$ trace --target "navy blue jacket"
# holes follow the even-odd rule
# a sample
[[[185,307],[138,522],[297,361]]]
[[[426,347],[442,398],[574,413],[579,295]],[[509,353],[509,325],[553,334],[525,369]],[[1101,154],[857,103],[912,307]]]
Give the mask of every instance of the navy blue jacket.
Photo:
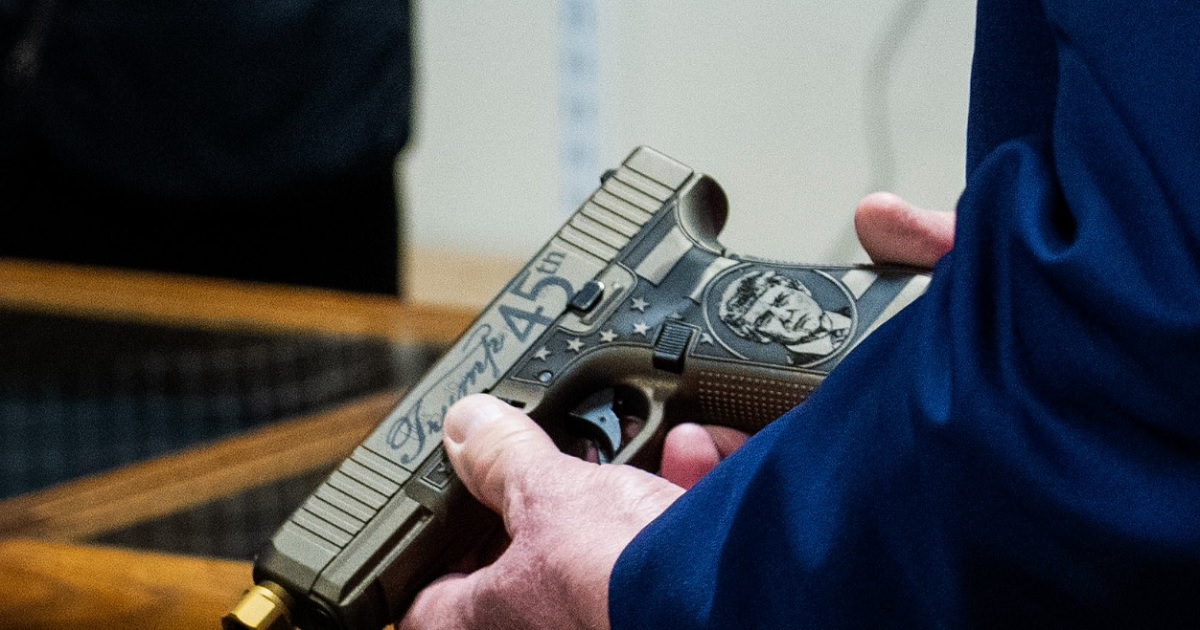
[[[813,398],[759,434],[640,534],[621,556],[611,580],[610,603],[613,628],[754,627],[1200,627],[1200,3],[1190,0],[980,0],[968,136],[968,181],[959,203],[955,250],[938,265],[927,293],[853,353]]]

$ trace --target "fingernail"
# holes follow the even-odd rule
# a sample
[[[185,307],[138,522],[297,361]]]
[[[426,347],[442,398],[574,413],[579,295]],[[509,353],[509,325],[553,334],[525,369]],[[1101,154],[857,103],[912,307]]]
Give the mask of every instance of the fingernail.
[[[481,428],[498,420],[505,414],[507,405],[491,396],[481,395],[467,397],[454,405],[447,413],[444,429],[444,434],[450,441],[460,445]]]

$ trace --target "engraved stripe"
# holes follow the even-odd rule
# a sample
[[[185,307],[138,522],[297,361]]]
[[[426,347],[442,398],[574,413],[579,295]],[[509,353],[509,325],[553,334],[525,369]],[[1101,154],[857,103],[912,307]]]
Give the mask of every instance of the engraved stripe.
[[[281,541],[281,548],[285,548],[295,552],[302,552],[309,561],[321,566],[333,558],[342,549],[337,545],[333,544],[289,519],[284,523],[275,536],[275,540]]]
[[[682,258],[690,251],[693,246],[691,239],[676,225],[661,240],[645,257],[638,265],[635,271],[638,275],[655,285],[659,284]]]
[[[905,286],[872,325],[872,331],[884,321],[888,320],[923,294],[931,280],[930,276],[922,275],[915,275]]]
[[[352,540],[353,536],[339,529],[313,514],[303,507],[295,512],[292,517],[292,522],[315,535],[339,547],[343,547]]]
[[[615,257],[618,251],[593,238],[569,225],[562,227],[559,233],[560,238],[585,252],[605,261],[610,261]]]
[[[352,454],[352,459],[378,474],[390,480],[400,484],[404,483],[410,476],[409,472],[360,445]]]
[[[570,224],[592,237],[597,239],[614,248],[619,249],[628,243],[629,239],[618,233],[580,214],[578,214],[570,220]]]
[[[854,268],[849,270],[842,276],[841,281],[853,295],[856,300],[861,298],[866,291],[878,277],[877,274],[866,269]]]
[[[375,491],[340,471],[335,471],[326,482],[331,486],[354,497],[375,510],[379,509],[387,502],[387,497]]]
[[[314,495],[309,497],[304,505],[305,509],[329,523],[352,535],[360,531],[365,523],[355,518],[320,498]]]
[[[647,147],[639,147],[625,160],[625,166],[651,178],[672,189],[677,189],[693,174],[691,169]]]
[[[692,292],[689,297],[698,303],[700,302],[704,290],[715,277],[724,270],[737,264],[739,262],[730,258],[718,257],[702,272]]]
[[[930,277],[925,275],[917,275],[912,278],[872,323],[868,329],[858,338],[851,350],[888,320],[923,294],[930,281]]]
[[[597,205],[641,227],[648,221],[653,214],[629,203],[605,190],[600,188],[593,196],[591,201]]]
[[[639,207],[648,212],[652,213],[660,208],[662,204],[650,196],[645,194],[615,178],[610,178],[604,182],[602,188],[605,190],[635,206]]]
[[[581,210],[582,214],[598,222],[628,238],[633,236],[637,233],[639,226],[600,206],[594,203],[588,202]]]
[[[339,490],[328,484],[322,484],[317,490],[315,494],[327,502],[356,518],[363,521],[368,521],[378,512],[353,496]]]
[[[364,484],[385,496],[391,496],[401,487],[396,483],[379,474],[374,472],[352,459],[346,459],[338,469],[352,478]]]
[[[654,198],[660,202],[664,202],[674,194],[674,190],[669,187],[664,185],[629,168],[620,168],[616,173],[615,177],[625,183]]]

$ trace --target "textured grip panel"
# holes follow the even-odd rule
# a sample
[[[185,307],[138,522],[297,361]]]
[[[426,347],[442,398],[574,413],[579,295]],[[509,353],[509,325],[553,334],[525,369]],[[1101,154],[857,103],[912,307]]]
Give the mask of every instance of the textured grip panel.
[[[698,376],[698,396],[701,408],[708,422],[726,426],[752,433],[759,431],[770,422],[791,409],[808,397],[815,389],[815,384],[746,376],[712,371],[701,371]]]

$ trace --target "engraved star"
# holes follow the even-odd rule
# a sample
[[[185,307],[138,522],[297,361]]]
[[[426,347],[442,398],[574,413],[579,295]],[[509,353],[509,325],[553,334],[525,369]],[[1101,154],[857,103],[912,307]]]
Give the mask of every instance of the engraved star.
[[[567,342],[567,349],[576,353],[580,353],[584,346],[584,345],[579,338],[573,338]]]
[[[611,329],[600,332],[600,341],[603,343],[611,342],[615,340],[618,335]]]
[[[649,328],[648,324],[644,321],[634,323],[633,330],[633,334],[639,334],[646,338]]]
[[[547,348],[543,346],[534,354],[534,358],[544,361],[547,359],[550,354]]]
[[[713,345],[714,341],[712,337],[709,333],[705,332],[700,335],[700,343],[705,344]]]
[[[640,297],[636,297],[632,299],[631,309],[644,313],[649,304],[646,300]]]

